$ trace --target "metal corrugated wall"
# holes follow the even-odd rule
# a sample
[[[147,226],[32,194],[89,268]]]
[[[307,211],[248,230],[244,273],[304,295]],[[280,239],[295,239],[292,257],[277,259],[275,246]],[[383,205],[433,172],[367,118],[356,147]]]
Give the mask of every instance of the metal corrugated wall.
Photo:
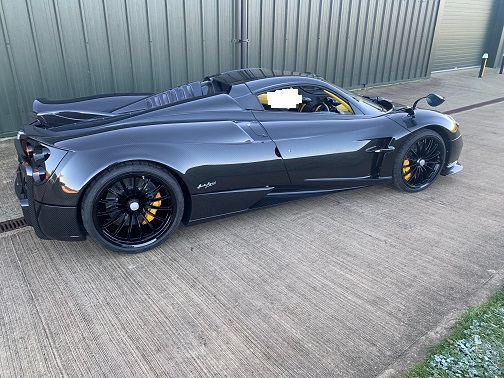
[[[488,51],[489,55],[489,65],[494,67],[498,67],[500,68],[504,58],[504,1],[500,0],[495,0],[496,4],[492,10],[493,15],[492,17],[490,30],[489,47]]]
[[[0,132],[0,136],[10,135],[25,122],[35,96],[62,99],[101,93],[122,92],[152,92],[202,78],[206,75],[235,68],[235,0],[0,0]]]
[[[439,3],[439,0],[342,0],[338,1],[326,0],[250,0],[249,31],[249,66],[260,66],[314,72],[339,85],[346,87],[352,87],[420,78],[428,76],[427,69]]]
[[[236,68],[239,0],[0,0],[0,136],[11,134],[26,120],[34,97],[67,98],[110,92],[152,92],[201,78],[205,75]],[[440,0],[249,0],[249,66],[315,72],[344,87],[354,87],[426,77],[437,14]]]
[[[442,10],[442,16],[439,22],[439,28],[432,70],[436,71],[450,69],[476,66],[480,66],[482,54],[486,52],[489,35],[488,35],[490,23],[494,6],[494,0],[477,1],[471,0],[444,0],[444,6]]]

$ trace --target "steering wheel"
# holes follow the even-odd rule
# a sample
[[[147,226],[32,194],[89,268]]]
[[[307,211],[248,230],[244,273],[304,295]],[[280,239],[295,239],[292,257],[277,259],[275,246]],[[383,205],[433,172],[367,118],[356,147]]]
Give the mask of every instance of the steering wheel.
[[[326,103],[328,107],[328,111],[334,112],[339,114],[340,112],[338,108],[337,107],[340,103],[334,99],[332,98],[327,98],[325,103]]]
[[[321,102],[314,106],[312,112],[328,111],[329,112],[330,110],[328,105],[324,102]]]

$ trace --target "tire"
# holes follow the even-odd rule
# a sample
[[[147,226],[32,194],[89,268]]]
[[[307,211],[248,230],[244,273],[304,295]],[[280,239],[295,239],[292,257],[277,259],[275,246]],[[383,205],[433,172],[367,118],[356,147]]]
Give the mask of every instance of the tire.
[[[127,162],[107,169],[95,178],[86,192],[81,203],[81,211],[84,227],[91,237],[106,248],[116,252],[125,253],[139,253],[155,247],[164,241],[176,230],[180,223],[184,209],[183,193],[177,181],[166,169],[150,163],[138,162]]]
[[[396,157],[393,172],[393,184],[397,189],[408,192],[417,192],[425,189],[431,185],[437,178],[444,164],[446,153],[446,148],[443,138],[437,133],[429,129],[425,129],[414,133],[408,138]]]

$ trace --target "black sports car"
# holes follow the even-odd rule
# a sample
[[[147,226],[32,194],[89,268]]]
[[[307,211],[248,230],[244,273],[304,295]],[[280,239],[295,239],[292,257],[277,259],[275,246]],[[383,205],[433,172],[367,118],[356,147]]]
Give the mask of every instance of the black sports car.
[[[463,168],[458,162],[463,143],[457,123],[449,116],[433,111],[416,108],[397,105],[385,99],[359,96],[345,91],[312,74],[298,74],[259,69],[247,69],[222,73],[157,94],[114,94],[59,101],[37,99],[32,106],[37,119],[19,132],[15,144],[20,163],[15,186],[25,218],[41,239],[84,240],[87,234],[109,249],[121,252],[140,252],[157,245],[169,237],[181,221],[188,224],[216,217],[320,194],[390,182],[403,191],[415,192],[427,188],[438,176],[456,173]],[[444,100],[439,96],[431,94],[424,98],[434,107]]]

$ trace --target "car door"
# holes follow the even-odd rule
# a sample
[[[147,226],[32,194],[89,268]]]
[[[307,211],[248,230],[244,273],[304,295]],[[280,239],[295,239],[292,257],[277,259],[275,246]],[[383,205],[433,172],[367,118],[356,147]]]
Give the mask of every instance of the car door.
[[[378,180],[380,176],[380,168],[388,153],[395,149],[390,145],[393,135],[404,134],[404,129],[383,115],[372,115],[354,114],[348,101],[345,105],[348,111],[317,111],[316,107],[312,106],[312,111],[307,112],[299,111],[303,104],[297,106],[293,109],[270,109],[266,105],[264,111],[254,111],[254,116],[262,125],[276,144],[283,159],[292,184],[300,187],[345,188],[369,185],[371,180]],[[257,96],[264,105],[266,99]],[[321,87],[322,93],[327,90]]]

